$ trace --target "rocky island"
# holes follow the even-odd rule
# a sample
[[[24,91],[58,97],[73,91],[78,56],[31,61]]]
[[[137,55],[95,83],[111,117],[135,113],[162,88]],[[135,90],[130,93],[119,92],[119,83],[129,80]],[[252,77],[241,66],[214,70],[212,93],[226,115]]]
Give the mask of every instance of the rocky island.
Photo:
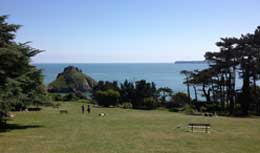
[[[64,71],[58,74],[55,80],[48,85],[48,91],[50,92],[61,93],[80,92],[86,92],[90,90],[96,85],[96,81],[92,78],[89,76],[85,74],[78,68],[74,66],[69,66],[65,68],[64,67]]]

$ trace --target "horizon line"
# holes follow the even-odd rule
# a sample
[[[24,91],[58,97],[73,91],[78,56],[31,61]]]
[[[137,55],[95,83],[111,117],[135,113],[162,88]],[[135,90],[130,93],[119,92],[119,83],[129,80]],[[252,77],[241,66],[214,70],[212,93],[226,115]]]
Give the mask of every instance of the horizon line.
[[[205,61],[203,60],[174,60],[176,61],[168,62],[30,62],[33,64],[175,64],[175,62],[196,62]]]

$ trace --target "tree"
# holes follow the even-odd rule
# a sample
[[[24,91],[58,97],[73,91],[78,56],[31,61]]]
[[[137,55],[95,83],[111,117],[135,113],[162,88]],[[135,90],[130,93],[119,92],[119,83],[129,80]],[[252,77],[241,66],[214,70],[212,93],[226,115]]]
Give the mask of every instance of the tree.
[[[101,91],[102,90],[97,91],[96,96],[97,97],[95,97],[99,105],[106,107],[112,106],[116,106],[118,104],[120,96],[120,93],[119,92],[112,89],[107,89],[109,90]]]
[[[126,80],[120,85],[120,90],[121,100],[120,98],[121,103],[126,103],[124,102],[132,103],[133,103],[133,102],[135,99],[135,93],[136,95],[135,87],[134,83],[130,82]]]
[[[198,93],[196,85],[200,83],[199,82],[198,78],[196,78],[196,75],[198,75],[199,70],[195,70],[191,72],[191,75],[188,81],[191,86],[192,84],[193,90],[194,88],[194,92],[195,102],[199,101],[198,100]],[[186,81],[183,83],[186,84]]]
[[[159,93],[159,97],[161,105],[164,105],[167,101],[167,97],[171,97],[172,93],[173,93],[172,89],[171,89],[167,87],[162,87],[158,89],[157,92]]]
[[[196,74],[191,76],[190,80],[186,79],[186,83],[191,84],[197,84],[197,86],[202,86],[202,90],[208,102],[212,101],[221,103],[222,110],[228,107],[229,114],[233,116],[236,105],[240,105],[240,110],[243,115],[247,115],[250,108],[251,104],[256,103],[260,105],[259,99],[257,95],[257,86],[256,81],[260,79],[260,27],[258,27],[253,34],[249,34],[243,35],[239,38],[229,37],[223,38],[215,44],[219,47],[220,51],[216,52],[208,52],[205,54],[205,58],[209,63],[209,68],[200,71]],[[238,79],[237,73],[239,73],[239,76],[242,80],[242,85],[241,90],[236,90],[236,79]],[[187,72],[183,73],[187,75]]]
[[[31,104],[39,104],[38,102],[42,100],[43,102],[48,99],[45,99],[46,95],[46,91],[43,82],[42,72],[34,66],[30,64],[31,58],[41,52],[41,50],[35,49],[29,46],[29,42],[25,43],[18,43],[14,41],[17,31],[20,27],[20,25],[10,24],[6,22],[7,16],[0,16],[0,94],[0,112],[7,112],[11,109],[19,110]]]
[[[152,110],[152,109],[156,109],[158,107],[158,103],[154,97],[146,97],[145,99],[144,97],[143,104],[143,109]]]
[[[179,92],[177,93],[172,96],[172,101],[171,99],[172,105],[172,107],[182,107],[190,103],[191,99],[190,98],[186,93]]]
[[[180,72],[181,74],[185,75],[185,83],[187,86],[187,94],[190,98],[191,97],[190,94],[190,82],[189,81],[192,74],[192,71],[190,71],[184,70]]]
[[[139,80],[141,81],[136,81],[135,84],[135,100],[133,102],[133,108],[138,109],[143,109],[145,107],[144,103],[144,99],[147,98],[151,97],[155,99],[156,100],[158,96],[155,84],[153,82],[151,83],[147,82],[144,80]]]
[[[147,82],[144,80],[136,81],[135,83],[125,80],[124,82],[120,84],[120,88],[117,83],[118,82],[107,82],[99,81],[98,84],[94,87],[93,92],[93,98],[97,101],[99,105],[105,106],[121,104],[127,103],[131,103],[134,109],[155,109],[158,105],[158,94],[157,89],[154,83],[152,82]]]

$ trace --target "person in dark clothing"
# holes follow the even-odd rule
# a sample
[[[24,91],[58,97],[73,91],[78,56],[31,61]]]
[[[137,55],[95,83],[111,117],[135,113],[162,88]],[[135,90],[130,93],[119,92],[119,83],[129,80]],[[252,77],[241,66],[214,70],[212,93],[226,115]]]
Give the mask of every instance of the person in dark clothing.
[[[89,114],[91,111],[90,105],[89,104],[87,110]]]
[[[85,110],[85,106],[83,104],[81,107],[82,114],[84,114]]]

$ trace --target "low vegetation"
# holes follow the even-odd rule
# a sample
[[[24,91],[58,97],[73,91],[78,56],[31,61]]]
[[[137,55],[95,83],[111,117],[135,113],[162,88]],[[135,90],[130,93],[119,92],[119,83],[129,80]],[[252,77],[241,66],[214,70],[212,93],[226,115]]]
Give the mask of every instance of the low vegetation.
[[[137,109],[144,109],[148,110],[151,109],[155,109],[158,107],[166,105],[165,103],[169,102],[169,100],[165,100],[170,97],[171,97],[172,93],[172,91],[167,88],[159,88],[158,90],[153,82],[147,82],[144,80],[137,81],[133,83],[126,80],[125,82],[118,85],[117,81],[111,82],[105,81],[99,81],[97,85],[93,89],[93,99],[96,100],[99,105],[107,107],[111,106],[124,105],[124,103],[131,104],[132,108]]]

